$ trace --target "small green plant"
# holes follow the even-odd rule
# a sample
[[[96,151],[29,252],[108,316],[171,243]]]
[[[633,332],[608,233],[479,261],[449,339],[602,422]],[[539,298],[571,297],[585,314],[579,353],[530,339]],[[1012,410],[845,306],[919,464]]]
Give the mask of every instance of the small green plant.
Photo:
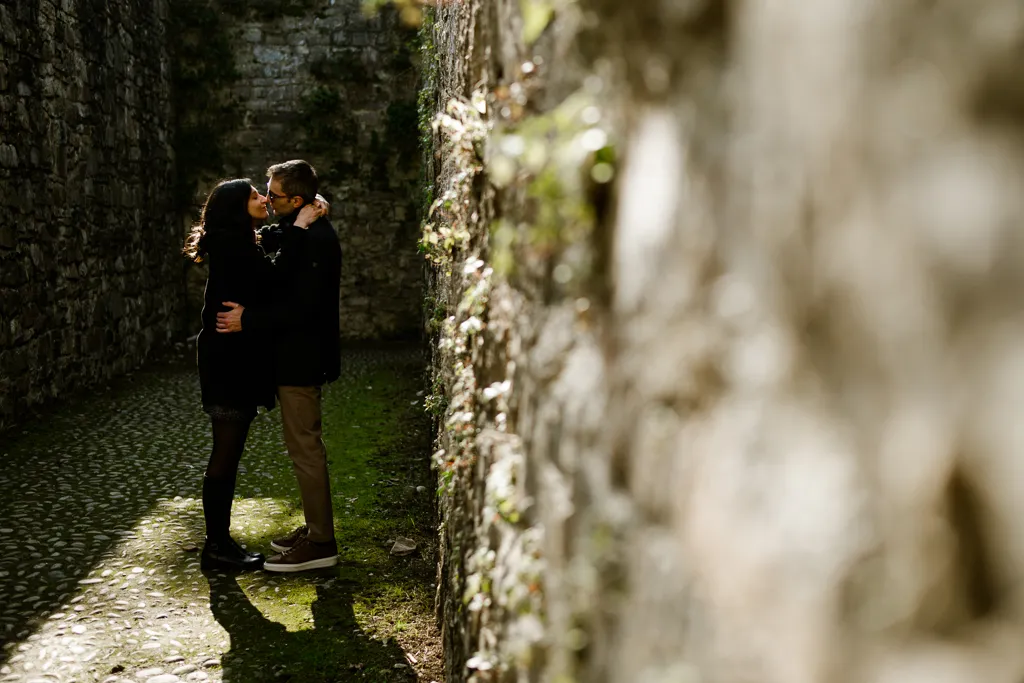
[[[386,138],[395,149],[404,155],[411,155],[417,151],[418,137],[418,111],[416,102],[408,102],[398,101],[390,103],[386,112]]]
[[[454,99],[449,102],[444,113],[440,114],[434,119],[433,127],[444,142],[444,151],[455,170],[443,195],[434,201],[428,212],[420,242],[423,251],[429,260],[439,266],[450,266],[455,252],[468,241],[470,234],[469,229],[472,219],[471,203],[467,199],[475,178],[482,170],[481,147],[490,128],[482,115],[486,112],[486,102],[482,92],[477,92],[470,101]]]
[[[438,85],[439,57],[434,39],[435,21],[435,11],[431,8],[427,8],[417,35],[420,71],[420,86],[417,102],[421,157],[421,220],[425,219],[435,198],[434,187],[437,171],[434,152],[434,137],[433,122],[438,110],[437,99]]]
[[[340,93],[331,86],[319,86],[302,99],[301,110],[301,125],[306,131],[309,140],[312,145],[319,146],[335,145],[343,133],[340,125],[341,99]]]
[[[298,119],[300,129],[305,133],[307,146],[318,151],[334,151],[339,155],[328,161],[324,168],[319,168],[322,183],[332,186],[358,172],[358,163],[344,155],[358,144],[358,130],[355,120],[347,108],[343,106],[341,94],[337,89],[329,85],[319,85],[302,99]]]

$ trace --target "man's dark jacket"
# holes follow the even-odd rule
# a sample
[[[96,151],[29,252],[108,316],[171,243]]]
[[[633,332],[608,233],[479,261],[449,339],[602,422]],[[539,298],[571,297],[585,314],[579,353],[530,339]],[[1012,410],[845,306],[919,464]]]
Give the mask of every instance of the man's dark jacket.
[[[337,234],[330,221],[322,216],[305,230],[292,225],[298,214],[297,210],[276,225],[263,228],[259,231],[260,241],[267,253],[277,253],[274,263],[279,285],[269,306],[246,307],[242,317],[242,330],[273,333],[275,374],[278,386],[318,386],[337,379],[340,374],[340,329],[339,306],[340,273],[342,256]]]

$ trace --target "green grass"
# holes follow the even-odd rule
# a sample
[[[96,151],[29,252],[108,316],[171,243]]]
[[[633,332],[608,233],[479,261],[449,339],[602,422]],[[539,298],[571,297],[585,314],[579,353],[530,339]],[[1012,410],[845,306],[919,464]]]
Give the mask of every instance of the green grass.
[[[429,462],[430,445],[429,422],[421,407],[422,369],[409,363],[401,367],[385,365],[352,374],[324,390],[324,438],[327,445],[341,564],[334,569],[290,575],[256,574],[211,578],[211,600],[216,618],[232,636],[231,652],[222,659],[225,681],[288,680],[305,682],[355,680],[377,681],[428,680],[440,678],[438,640],[433,620],[434,545],[433,492]],[[240,478],[239,497],[273,499],[279,512],[272,519],[252,520],[238,537],[251,547],[268,548],[271,539],[302,523],[302,513],[290,461],[281,449],[275,412],[254,430],[253,447],[259,464]],[[389,550],[397,535],[415,539],[420,549],[410,557],[390,557]]]

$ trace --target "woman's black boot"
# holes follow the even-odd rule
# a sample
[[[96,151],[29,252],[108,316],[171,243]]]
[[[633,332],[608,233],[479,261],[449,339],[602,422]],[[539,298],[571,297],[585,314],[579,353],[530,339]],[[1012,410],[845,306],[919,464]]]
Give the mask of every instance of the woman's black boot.
[[[206,538],[201,557],[201,570],[251,571],[261,569],[265,560],[264,556],[260,553],[252,553],[248,552],[229,536],[216,540]]]
[[[262,568],[265,557],[260,553],[248,553],[229,535],[230,515],[234,491],[234,478],[222,479],[215,477],[205,476],[203,482],[203,504],[207,533],[201,557],[201,570],[209,570],[248,571]]]

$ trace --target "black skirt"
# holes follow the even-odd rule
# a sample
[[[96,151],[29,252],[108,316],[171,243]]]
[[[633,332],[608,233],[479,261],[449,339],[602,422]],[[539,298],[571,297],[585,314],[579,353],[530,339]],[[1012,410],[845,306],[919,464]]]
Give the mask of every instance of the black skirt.
[[[204,405],[203,410],[214,420],[219,420],[237,422],[251,422],[255,417],[257,413],[256,407],[246,408],[239,408],[230,406],[214,405]]]

